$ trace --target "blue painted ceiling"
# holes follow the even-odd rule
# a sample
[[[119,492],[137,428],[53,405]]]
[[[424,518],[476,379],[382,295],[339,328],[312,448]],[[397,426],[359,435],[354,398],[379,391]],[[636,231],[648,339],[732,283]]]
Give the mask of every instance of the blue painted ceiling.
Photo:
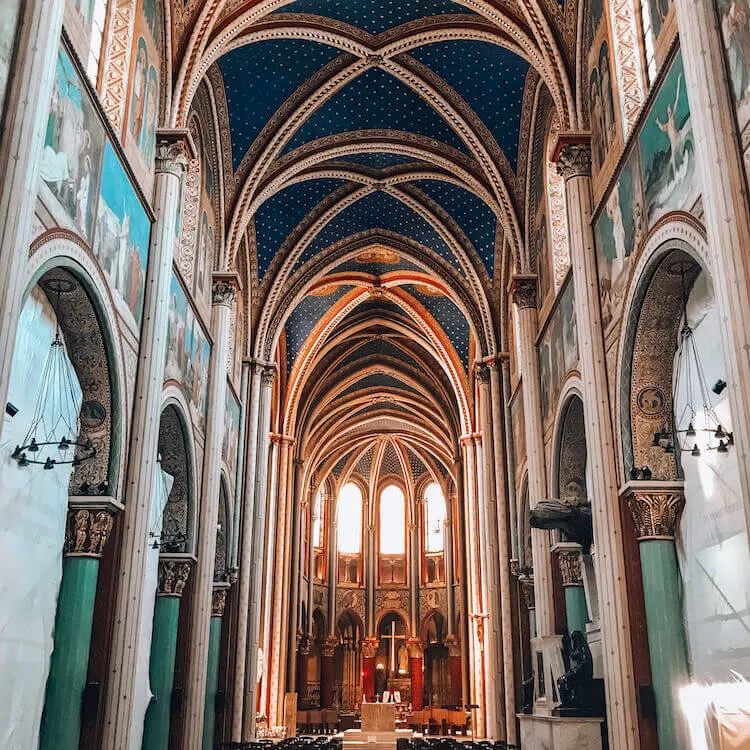
[[[415,161],[412,157],[383,152],[368,152],[359,154],[353,154],[341,157],[339,160],[375,169],[386,169],[390,167],[410,163]]]
[[[334,272],[351,272],[368,273],[377,276],[381,276],[390,272],[402,270],[410,270],[419,271],[423,270],[418,266],[400,255],[397,263],[373,262],[361,263],[357,258],[353,258],[341,264],[334,269]]]

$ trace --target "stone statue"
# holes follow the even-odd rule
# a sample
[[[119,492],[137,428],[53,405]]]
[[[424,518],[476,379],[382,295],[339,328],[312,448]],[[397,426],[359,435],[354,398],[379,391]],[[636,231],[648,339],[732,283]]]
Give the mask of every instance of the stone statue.
[[[397,654],[398,662],[398,670],[400,674],[404,674],[408,672],[409,662],[409,657],[408,650],[406,646],[402,644],[399,649]]]
[[[581,545],[583,554],[588,554],[593,540],[592,517],[591,504],[584,500],[578,501],[575,497],[568,500],[541,500],[530,513],[530,524],[533,528],[550,530],[557,529],[563,533],[568,541],[576,542]]]
[[[593,658],[584,634],[575,630],[569,637],[563,636],[563,660],[567,672],[557,680],[558,694],[561,702],[560,706],[553,710],[553,714],[565,716],[596,716],[603,715],[604,703],[603,680],[596,680],[593,676]]]

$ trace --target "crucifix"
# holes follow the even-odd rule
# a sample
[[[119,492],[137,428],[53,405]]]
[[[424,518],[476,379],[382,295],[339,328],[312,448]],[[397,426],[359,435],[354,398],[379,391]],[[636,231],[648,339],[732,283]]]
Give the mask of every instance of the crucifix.
[[[391,631],[390,635],[383,635],[382,638],[387,641],[390,641],[389,645],[390,655],[390,675],[397,675],[396,655],[396,650],[397,640],[405,640],[405,635],[396,635],[396,620],[394,619],[391,623]]]

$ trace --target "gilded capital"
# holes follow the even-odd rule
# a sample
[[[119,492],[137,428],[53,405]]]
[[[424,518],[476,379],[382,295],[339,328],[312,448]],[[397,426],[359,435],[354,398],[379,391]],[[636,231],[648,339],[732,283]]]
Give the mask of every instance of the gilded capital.
[[[449,651],[449,656],[454,657],[460,657],[460,641],[456,635],[448,635],[444,640],[445,645]]]
[[[361,640],[361,649],[362,657],[368,659],[374,659],[376,656],[379,644],[379,640],[373,637],[369,637]]]
[[[64,549],[65,556],[76,556],[100,558],[113,529],[115,511],[111,509],[79,508],[69,508],[67,518]]]
[[[661,539],[674,539],[675,534],[680,517],[685,505],[684,493],[681,488],[671,487],[663,489],[648,485],[641,488],[632,485],[627,488],[625,495],[634,525],[638,540]]]
[[[335,650],[340,641],[334,636],[328,636],[323,640],[322,647],[322,653],[323,657],[332,658],[335,654]]]
[[[164,559],[159,561],[159,580],[158,584],[157,595],[162,596],[182,596],[189,577],[192,565],[190,561],[186,560],[182,560]]]
[[[220,588],[218,589],[214,589],[212,593],[212,617],[223,617],[225,611],[227,596],[227,588]]]
[[[424,655],[424,649],[421,640],[418,638],[410,638],[405,641],[410,659],[422,659]]]
[[[581,551],[574,551],[571,550],[558,552],[558,558],[561,572],[562,582],[564,587],[574,587],[583,585],[581,558]]]

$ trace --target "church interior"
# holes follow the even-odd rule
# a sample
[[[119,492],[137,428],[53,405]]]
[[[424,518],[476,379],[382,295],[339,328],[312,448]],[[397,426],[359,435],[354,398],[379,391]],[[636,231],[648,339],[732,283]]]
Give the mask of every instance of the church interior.
[[[286,750],[687,750],[750,749],[750,0],[1,0],[0,5],[0,397],[6,404],[0,435],[0,746],[5,750]]]

